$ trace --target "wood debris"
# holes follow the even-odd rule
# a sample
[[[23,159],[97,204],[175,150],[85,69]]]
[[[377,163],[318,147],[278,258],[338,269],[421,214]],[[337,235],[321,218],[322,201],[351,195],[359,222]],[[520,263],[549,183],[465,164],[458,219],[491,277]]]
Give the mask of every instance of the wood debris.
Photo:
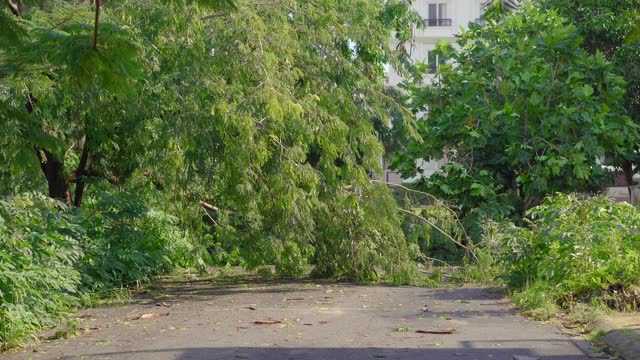
[[[419,329],[415,331],[416,333],[433,334],[452,334],[456,332],[456,329],[450,328],[446,328],[448,329],[427,329],[423,330]]]
[[[169,315],[168,311],[167,313],[156,313],[138,314],[134,315],[128,318],[131,320],[150,319],[167,316]]]

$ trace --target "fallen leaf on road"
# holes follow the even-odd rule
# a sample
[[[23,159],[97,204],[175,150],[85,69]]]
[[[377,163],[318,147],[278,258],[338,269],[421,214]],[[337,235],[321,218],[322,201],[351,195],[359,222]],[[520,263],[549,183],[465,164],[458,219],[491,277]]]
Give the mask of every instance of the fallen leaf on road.
[[[323,325],[329,323],[326,321],[319,321],[319,324]]]
[[[428,305],[426,305],[421,308],[421,309],[423,312],[427,312],[429,311],[428,309]]]
[[[279,320],[256,320],[252,323],[259,325],[267,325],[280,324],[283,322]]]
[[[285,301],[296,301],[303,300],[305,299],[301,297],[299,298],[285,298]]]
[[[155,306],[162,307],[171,307],[172,305],[172,303],[162,302],[158,302],[160,303],[156,303]]]
[[[168,313],[149,313],[147,314],[140,314],[134,315],[129,318],[131,320],[150,319],[167,316],[170,314]]]
[[[414,331],[417,333],[436,334],[452,334],[456,332],[456,329],[449,328],[447,329],[433,329],[419,330],[421,329]]]
[[[256,308],[252,306],[247,306],[243,308],[251,310],[256,310]]]

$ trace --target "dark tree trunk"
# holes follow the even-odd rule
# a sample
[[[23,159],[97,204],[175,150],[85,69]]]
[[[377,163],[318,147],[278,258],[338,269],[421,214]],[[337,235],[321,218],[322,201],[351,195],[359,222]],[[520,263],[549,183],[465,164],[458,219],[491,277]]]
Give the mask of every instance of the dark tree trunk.
[[[82,203],[83,195],[85,187],[85,183],[84,181],[87,174],[87,170],[86,170],[88,158],[88,149],[86,136],[84,136],[82,140],[82,152],[77,170],[76,171],[76,183],[74,199],[73,205],[77,207],[81,207]]]
[[[633,176],[633,163],[627,160],[623,160],[621,165],[626,179],[629,186],[634,185],[632,178]]]
[[[49,197],[59,199],[70,205],[71,201],[68,185],[64,176],[64,163],[55,158],[55,157],[52,153],[45,149],[40,149],[36,147],[36,152],[40,160],[41,168],[47,180]]]

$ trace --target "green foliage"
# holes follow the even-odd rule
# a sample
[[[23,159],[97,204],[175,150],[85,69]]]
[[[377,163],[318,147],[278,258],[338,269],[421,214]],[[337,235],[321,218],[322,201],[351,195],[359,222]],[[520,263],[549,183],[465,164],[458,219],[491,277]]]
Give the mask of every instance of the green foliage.
[[[463,225],[459,220],[455,211],[442,202],[436,199],[428,198],[418,202],[413,196],[407,196],[404,201],[404,207],[414,215],[404,213],[403,230],[408,242],[419,247],[413,252],[418,254],[416,261],[431,263],[436,260],[442,262],[459,262],[463,259],[465,252],[453,240],[463,245],[468,241]],[[418,217],[426,219],[429,223]],[[440,231],[446,232],[446,236]],[[435,224],[439,229],[434,228]]]
[[[81,217],[78,210],[69,208],[61,202],[34,193],[25,193],[0,201],[0,319],[0,350],[22,344],[28,338],[35,339],[35,334],[43,328],[54,326],[94,292],[107,292],[113,288],[129,287],[148,280],[150,276],[168,271],[178,266],[189,267],[194,265],[193,245],[187,232],[178,228],[177,219],[159,210],[146,206],[141,200],[140,194],[117,191],[101,185],[102,191],[89,197],[88,204]]]
[[[623,111],[624,80],[615,73],[613,65],[600,53],[588,56],[581,48],[581,39],[575,27],[567,24],[556,13],[525,5],[520,11],[497,22],[489,20],[486,26],[470,24],[469,29],[458,36],[456,47],[446,44],[439,45],[439,54],[452,59],[455,66],[448,64],[440,67],[432,86],[423,86],[421,73],[405,87],[412,93],[411,105],[418,111],[429,111],[428,117],[416,123],[423,142],[411,141],[394,163],[407,178],[416,175],[416,159],[447,159],[453,163],[443,168],[441,174],[422,181],[426,191],[459,202],[464,215],[502,217],[514,211],[518,214],[539,203],[546,193],[561,191],[590,191],[600,188],[605,173],[600,161],[608,154],[621,155],[631,150],[637,137],[637,127]]]
[[[67,210],[64,204],[37,194],[25,193],[0,202],[0,350],[22,343],[25,338],[33,337],[41,328],[57,324],[77,302],[78,286],[80,282],[80,275],[75,266],[82,256],[81,243],[85,238],[85,231],[81,224],[81,218],[73,211]]]
[[[591,53],[598,51],[604,52],[609,56],[614,55],[623,45],[624,40],[637,25],[638,16],[640,16],[640,0],[601,0],[597,2],[587,2],[579,0],[537,0],[538,6],[547,9],[553,9],[578,27],[579,32],[584,38],[583,46]]]
[[[178,229],[177,219],[158,209],[148,207],[142,200],[141,194],[121,191],[109,191],[108,187],[89,198],[83,212],[89,214],[83,225],[87,230],[87,236],[83,245],[84,255],[79,269],[83,276],[83,285],[93,291],[112,287],[129,286],[148,281],[151,276],[169,271],[176,267],[188,267],[193,265],[192,243],[186,230]]]
[[[315,237],[314,272],[315,276],[330,277],[341,279],[353,279],[363,282],[378,281],[379,275],[376,268],[382,269],[390,283],[414,284],[418,276],[417,270],[410,260],[408,247],[401,229],[401,220],[397,213],[395,200],[387,190],[386,185],[376,185],[370,188],[357,189],[353,188],[346,188],[333,195],[337,201],[324,203],[316,208],[316,225],[320,230]]]
[[[60,214],[81,214],[85,233],[78,244],[82,250],[72,267],[82,275],[82,292],[130,285],[176,266],[205,265],[203,249],[217,246],[228,251],[217,260],[241,263],[251,270],[273,263],[280,274],[298,275],[314,264],[318,275],[371,282],[384,273],[389,281],[410,283],[417,274],[401,229],[401,219],[387,187],[372,184],[368,175],[377,169],[383,151],[371,119],[388,124],[390,117],[404,122],[411,114],[384,91],[384,68],[403,55],[389,47],[393,28],[406,38],[408,22],[417,20],[406,1],[284,1],[272,3],[221,0],[167,1],[102,1],[97,29],[94,22],[97,9],[82,2],[53,1],[29,2],[15,17],[1,4],[0,79],[0,155],[0,194],[6,197],[25,190],[43,191],[48,185],[49,195],[77,208]],[[204,218],[199,203],[204,200],[221,209],[215,217]]]
[[[387,123],[391,112],[410,116],[401,106],[383,92],[384,63],[394,54],[389,48],[389,25],[382,19],[383,3],[353,0],[345,2],[322,1],[317,3],[290,1],[270,5],[246,6],[240,1],[236,12],[199,21],[204,15],[196,6],[187,10],[184,16],[165,16],[172,9],[147,3],[130,3],[124,13],[141,15],[122,19],[139,31],[139,43],[155,45],[146,52],[154,65],[149,86],[143,91],[157,95],[162,106],[148,109],[162,119],[163,129],[171,129],[158,138],[166,147],[149,156],[147,163],[163,186],[180,188],[172,194],[176,202],[206,200],[222,210],[216,217],[213,237],[215,254],[222,261],[239,262],[251,269],[267,264],[275,264],[278,272],[287,275],[300,275],[308,264],[317,264],[319,274],[341,278],[374,279],[376,267],[406,273],[402,266],[409,266],[404,237],[399,230],[399,216],[386,188],[371,184],[368,174],[377,168],[382,151],[371,122],[372,117]],[[374,199],[382,199],[374,207]]]
[[[636,124],[640,124],[640,42],[634,41],[640,33],[640,0],[603,0],[595,2],[576,0],[537,0],[538,5],[546,9],[553,9],[576,26],[578,34],[584,39],[582,46],[588,53],[595,54],[601,51],[615,66],[614,71],[625,79],[627,91],[624,96],[623,104],[626,111]],[[622,167],[630,184],[633,167],[637,167],[638,159],[637,151],[630,151],[610,159],[612,163]]]
[[[637,24],[635,28],[634,27],[630,33],[629,31],[629,33],[625,39],[625,43],[628,44],[632,44],[636,42],[640,41],[640,24]]]
[[[541,205],[529,210],[530,226],[524,229],[505,222],[487,233],[487,250],[502,267],[502,276],[507,285],[514,291],[514,301],[524,309],[538,309],[541,317],[553,315],[556,307],[568,307],[577,302],[591,303],[593,299],[617,309],[636,310],[639,300],[632,290],[640,284],[640,240],[637,233],[640,228],[640,212],[626,203],[613,203],[604,196],[585,198],[574,195],[557,195],[546,199]]]

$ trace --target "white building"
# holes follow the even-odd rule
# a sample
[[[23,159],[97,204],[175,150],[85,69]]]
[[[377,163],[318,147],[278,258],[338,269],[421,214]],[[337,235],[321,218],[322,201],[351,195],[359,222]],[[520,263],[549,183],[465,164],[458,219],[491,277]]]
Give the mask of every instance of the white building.
[[[414,29],[414,43],[411,53],[411,58],[415,61],[421,61],[430,65],[430,72],[435,73],[441,59],[434,55],[429,54],[435,49],[436,44],[444,40],[451,43],[455,43],[455,36],[471,22],[482,22],[483,13],[494,0],[414,0],[413,7],[423,19],[424,29]],[[385,171],[381,180],[396,184],[404,182],[398,173],[388,170],[389,160],[383,159],[383,167]],[[446,161],[422,161],[420,166],[423,170],[424,176],[429,176],[438,170]],[[404,80],[402,76],[390,69],[387,80],[389,85],[395,86]],[[510,9],[515,9],[518,5],[518,0],[497,0],[503,2],[503,5]]]

